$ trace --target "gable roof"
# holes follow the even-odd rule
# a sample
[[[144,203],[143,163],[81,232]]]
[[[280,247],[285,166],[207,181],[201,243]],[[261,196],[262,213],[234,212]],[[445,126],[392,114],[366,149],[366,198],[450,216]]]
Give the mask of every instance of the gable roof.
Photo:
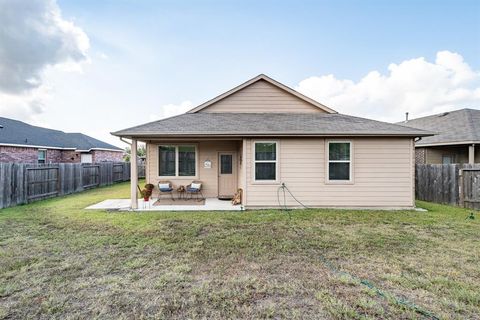
[[[416,146],[443,145],[465,144],[476,143],[480,143],[480,110],[470,109],[467,108],[424,117],[410,120],[400,124],[415,128],[437,132],[436,136],[426,137],[416,143]]]
[[[0,128],[0,145],[21,146],[29,147],[28,146],[45,148],[64,149],[68,149],[82,151],[99,150],[124,151],[117,147],[81,133],[66,133],[62,131],[33,126],[20,121],[2,117],[0,117],[0,125],[4,128]]]
[[[217,102],[236,93],[237,92],[249,86],[258,81],[263,80],[280,89],[310,104],[315,107],[320,109],[328,113],[337,113],[336,111],[306,96],[279,82],[263,74],[261,74],[245,82],[222,94],[194,108],[186,113],[196,113],[202,110],[207,108]]]
[[[160,120],[111,133],[119,137],[137,138],[160,137],[237,137],[260,136],[359,136],[405,136],[410,137],[427,136],[434,133],[426,131],[389,123],[334,113],[313,113],[309,114],[295,113],[188,113]]]

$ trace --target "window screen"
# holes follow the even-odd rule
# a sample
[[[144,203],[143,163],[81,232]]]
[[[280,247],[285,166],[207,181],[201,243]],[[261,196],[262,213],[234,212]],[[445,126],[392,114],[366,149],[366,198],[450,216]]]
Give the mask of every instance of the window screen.
[[[266,180],[276,180],[277,154],[277,147],[276,142],[255,142],[255,180],[259,181]]]
[[[178,148],[178,152],[179,176],[195,176],[196,163],[195,146],[179,146]]]
[[[351,158],[350,151],[351,147],[350,142],[329,142],[329,160],[328,166],[329,180],[336,181],[350,181],[350,174]]]
[[[175,176],[176,174],[175,157],[175,150],[176,150],[175,146],[160,146],[159,149],[159,175],[162,176]]]
[[[233,158],[232,160],[232,155],[221,155],[220,158],[220,173],[223,174],[232,174],[232,164]]]

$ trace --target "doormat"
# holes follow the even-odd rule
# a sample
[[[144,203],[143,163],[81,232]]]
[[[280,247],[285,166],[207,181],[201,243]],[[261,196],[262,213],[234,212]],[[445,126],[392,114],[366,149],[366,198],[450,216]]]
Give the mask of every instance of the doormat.
[[[175,201],[174,201],[170,198],[163,198],[158,200],[152,205],[154,206],[171,205],[196,206],[201,205],[205,205],[205,200],[203,199],[199,200],[195,199],[187,199],[189,200],[183,199],[175,199]]]

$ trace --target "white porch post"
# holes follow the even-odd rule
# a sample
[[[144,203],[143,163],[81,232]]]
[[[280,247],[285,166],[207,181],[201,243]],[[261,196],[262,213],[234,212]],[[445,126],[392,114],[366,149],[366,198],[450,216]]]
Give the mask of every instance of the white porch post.
[[[131,145],[131,153],[130,157],[131,171],[130,184],[131,182],[131,208],[133,209],[137,209],[138,207],[137,191],[138,177],[137,151],[137,140],[133,139],[132,138]]]
[[[475,158],[475,145],[473,144],[469,146],[469,152],[468,156],[469,160],[469,164],[474,164]]]

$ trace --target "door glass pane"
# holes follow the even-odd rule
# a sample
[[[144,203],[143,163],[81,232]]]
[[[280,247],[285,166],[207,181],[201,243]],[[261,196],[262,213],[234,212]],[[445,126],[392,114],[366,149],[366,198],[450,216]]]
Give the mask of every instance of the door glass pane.
[[[220,158],[220,173],[223,174],[232,174],[232,155],[221,155]]]
[[[196,163],[195,156],[195,146],[180,146],[178,147],[179,157],[179,176],[195,176]]]
[[[329,180],[350,180],[350,163],[329,163]]]
[[[329,143],[329,160],[350,160],[350,143],[346,142],[348,143]]]
[[[255,179],[258,180],[276,180],[276,163],[256,163],[255,166]]]
[[[175,147],[173,146],[160,146],[159,149],[159,175],[162,176],[175,176]]]
[[[273,143],[255,143],[255,160],[276,160],[276,143],[272,142]]]

